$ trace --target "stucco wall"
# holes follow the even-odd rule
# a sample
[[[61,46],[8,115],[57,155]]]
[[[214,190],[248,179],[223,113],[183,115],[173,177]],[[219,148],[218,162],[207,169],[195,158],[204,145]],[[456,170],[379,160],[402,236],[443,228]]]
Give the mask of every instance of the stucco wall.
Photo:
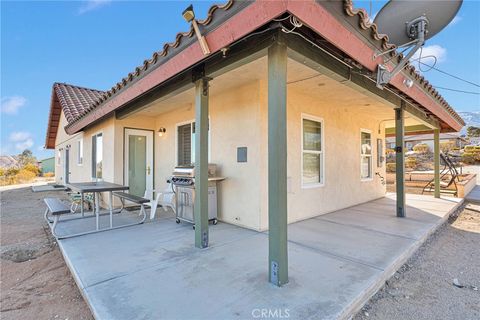
[[[114,165],[116,157],[115,143],[109,143],[114,140],[115,127],[113,118],[111,117],[102,122],[74,135],[69,136],[63,129],[66,124],[66,120],[62,111],[58,133],[57,134],[55,151],[56,163],[55,169],[56,181],[59,183],[64,183],[63,179],[64,157],[64,152],[62,152],[62,163],[58,165],[57,157],[59,149],[65,149],[69,144],[70,148],[70,182],[82,182],[92,180],[92,145],[91,143],[92,135],[102,133],[103,137],[103,148],[102,179],[110,182],[114,182]],[[78,153],[78,146],[77,141],[83,138],[83,163],[79,165],[77,161]]]
[[[288,195],[288,219],[290,223],[330,212],[375,199],[385,195],[386,189],[374,172],[378,172],[385,178],[385,165],[381,168],[377,168],[377,153],[376,138],[384,139],[384,129],[380,126],[382,132],[378,133],[380,122],[367,113],[355,111],[356,104],[343,102],[330,96],[323,99],[313,98],[307,94],[303,93],[294,86],[288,86],[287,99],[287,117],[288,153],[287,159]],[[301,149],[301,133],[302,113],[323,119],[324,129],[324,147],[325,159],[324,186],[309,188],[302,188],[301,171],[302,154]],[[268,226],[268,185],[267,169],[268,163],[268,142],[267,135],[268,121],[267,117],[268,107],[267,82],[261,81],[261,141],[262,159],[259,164],[261,173],[261,230],[266,230]],[[373,169],[373,179],[369,181],[362,181],[360,177],[360,137],[361,129],[366,129],[372,131],[372,139],[373,153],[372,159]]]
[[[314,99],[307,93],[297,90],[295,86],[288,86],[288,93],[288,195],[288,220],[293,222],[347,207],[383,196],[387,190],[375,173],[371,181],[360,181],[360,133],[362,128],[372,131],[373,160],[373,171],[385,176],[385,168],[377,168],[377,152],[376,139],[384,136],[383,127],[378,134],[380,122],[367,113],[356,110],[354,102],[337,101],[333,95]],[[224,221],[258,230],[266,230],[268,226],[267,152],[268,148],[267,125],[268,102],[266,81],[262,80],[210,97],[210,162],[218,165],[218,173],[227,179],[219,184],[219,218]],[[70,181],[86,181],[91,175],[91,135],[102,131],[104,136],[104,180],[124,184],[124,166],[123,161],[124,127],[156,130],[160,127],[165,127],[167,131],[163,137],[154,135],[155,188],[163,191],[176,163],[176,125],[194,119],[194,98],[192,94],[191,103],[176,105],[177,109],[153,117],[137,116],[121,120],[111,118],[77,135],[68,137],[63,130],[66,121],[62,115],[56,149],[71,143]],[[301,183],[301,113],[323,118],[325,143],[324,150],[325,158],[324,186],[305,189]],[[84,161],[82,166],[76,166],[77,139],[84,137]],[[248,162],[237,163],[237,147],[248,147]],[[62,167],[56,166],[57,180],[61,175]]]
[[[260,215],[259,178],[260,146],[259,89],[258,83],[253,83],[225,93],[212,96],[209,103],[210,139],[211,143],[210,152],[210,162],[217,164],[218,175],[223,176],[227,179],[219,183],[218,193],[218,209],[220,220],[255,229],[260,229]],[[157,119],[157,127],[165,127],[167,131],[163,137],[157,137],[155,146],[156,166],[156,186],[161,189],[165,187],[165,180],[170,177],[176,163],[176,125],[191,120],[195,118],[193,103],[194,99],[192,95],[192,103],[183,106],[173,111],[160,115]],[[248,147],[248,163],[237,163],[237,147]]]

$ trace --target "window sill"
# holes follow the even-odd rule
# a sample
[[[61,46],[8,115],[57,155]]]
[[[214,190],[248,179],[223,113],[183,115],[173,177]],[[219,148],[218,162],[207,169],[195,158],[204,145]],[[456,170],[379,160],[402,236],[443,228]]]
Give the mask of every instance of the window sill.
[[[373,177],[369,178],[363,178],[362,177],[361,182],[369,182],[373,181]]]
[[[317,183],[315,184],[311,184],[303,185],[302,183],[301,189],[312,189],[325,187],[325,184],[323,183]]]

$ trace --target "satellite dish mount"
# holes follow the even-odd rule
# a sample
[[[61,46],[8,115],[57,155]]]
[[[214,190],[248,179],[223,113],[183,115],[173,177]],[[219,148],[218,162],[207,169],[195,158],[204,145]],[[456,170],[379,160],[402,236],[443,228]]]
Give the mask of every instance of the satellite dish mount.
[[[421,16],[411,21],[406,23],[406,29],[405,31],[407,35],[412,41],[402,45],[398,46],[398,48],[410,46],[415,45],[409,52],[397,65],[392,71],[389,71],[385,65],[378,65],[377,74],[377,87],[383,89],[385,85],[389,83],[391,79],[401,71],[405,66],[408,62],[411,57],[424,45],[428,31],[427,29],[429,21],[425,16]],[[383,55],[397,49],[395,48],[379,54],[376,57]]]
[[[431,38],[438,33],[450,23],[458,12],[462,4],[463,0],[447,0],[443,1],[423,0],[390,0],[379,12],[375,17],[374,22],[377,26],[380,33],[388,35],[390,43],[397,45],[394,49],[388,50],[377,55],[373,55],[375,59],[399,48],[405,48],[412,47],[406,56],[396,65],[392,71],[388,69],[386,63],[378,65],[376,86],[382,89],[403,69],[414,54],[424,45],[425,41]],[[404,82],[407,87],[411,87],[412,81],[408,81]]]

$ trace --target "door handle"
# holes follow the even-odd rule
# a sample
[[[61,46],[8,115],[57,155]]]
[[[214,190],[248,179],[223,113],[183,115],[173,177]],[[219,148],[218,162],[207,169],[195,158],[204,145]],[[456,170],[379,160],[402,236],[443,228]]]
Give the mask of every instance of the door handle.
[[[151,169],[149,165],[147,168],[147,174],[150,175]]]

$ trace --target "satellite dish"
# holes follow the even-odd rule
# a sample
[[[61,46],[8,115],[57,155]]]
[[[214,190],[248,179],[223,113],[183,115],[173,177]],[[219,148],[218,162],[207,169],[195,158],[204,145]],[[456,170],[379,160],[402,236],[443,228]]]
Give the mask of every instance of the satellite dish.
[[[396,68],[390,72],[385,66],[379,64],[377,75],[377,85],[380,89],[392,79],[396,74],[402,70],[408,61],[423,44],[429,39],[438,33],[450,23],[456,15],[464,0],[449,0],[445,1],[425,0],[390,0],[379,12],[374,20],[378,28],[379,33],[388,35],[390,42],[400,47],[414,46]],[[382,55],[391,51],[388,51],[381,54]]]
[[[390,42],[398,46],[411,41],[415,39],[406,28],[410,24],[420,17],[426,18],[427,22],[427,31],[425,37],[426,41],[438,33],[451,22],[458,12],[462,4],[463,0],[440,1],[424,0],[420,1],[412,0],[391,0],[383,7],[375,17],[374,22],[377,26],[380,33],[388,35]]]

